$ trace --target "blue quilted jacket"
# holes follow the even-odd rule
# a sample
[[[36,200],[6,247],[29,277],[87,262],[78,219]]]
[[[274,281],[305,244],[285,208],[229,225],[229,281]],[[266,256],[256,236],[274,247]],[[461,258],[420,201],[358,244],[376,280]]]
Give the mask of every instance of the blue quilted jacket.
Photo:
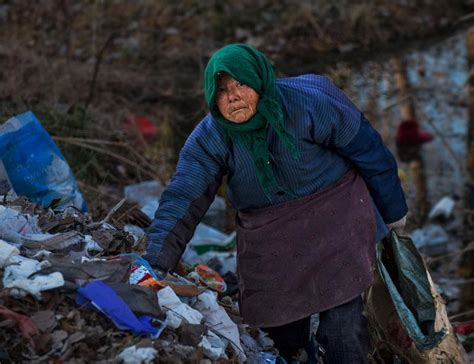
[[[227,175],[228,198],[236,210],[254,209],[277,204],[314,193],[334,183],[352,168],[357,169],[365,181],[372,196],[377,223],[377,232],[373,243],[387,234],[386,224],[400,220],[407,212],[407,206],[397,173],[396,161],[379,136],[364,116],[328,78],[315,75],[303,75],[298,77],[279,79],[276,83],[281,96],[286,126],[296,137],[300,153],[299,160],[293,159],[286,147],[280,143],[274,131],[269,127],[267,136],[270,154],[268,163],[272,164],[278,183],[286,191],[274,190],[269,201],[257,178],[254,164],[249,153],[239,145],[233,145],[225,136],[223,128],[208,114],[196,127],[190,135],[180,153],[175,174],[162,195],[159,206],[148,232],[147,258],[151,264],[167,271],[175,266],[198,224],[213,200],[224,175]],[[337,219],[334,223],[337,229]]]

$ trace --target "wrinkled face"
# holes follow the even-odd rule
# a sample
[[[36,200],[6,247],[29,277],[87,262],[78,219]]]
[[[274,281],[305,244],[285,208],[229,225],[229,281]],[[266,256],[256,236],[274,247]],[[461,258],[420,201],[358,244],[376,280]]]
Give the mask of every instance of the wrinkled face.
[[[248,86],[239,82],[225,73],[218,78],[217,91],[215,98],[216,104],[222,116],[234,123],[243,123],[247,121],[255,115],[259,96],[255,90]]]

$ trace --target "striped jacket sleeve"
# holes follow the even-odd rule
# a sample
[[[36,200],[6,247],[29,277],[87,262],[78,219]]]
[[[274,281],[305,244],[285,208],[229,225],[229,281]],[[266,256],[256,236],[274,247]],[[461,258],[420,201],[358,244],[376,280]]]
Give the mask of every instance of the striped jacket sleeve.
[[[221,183],[224,172],[224,160],[225,146],[216,129],[212,127],[209,115],[197,126],[188,138],[180,152],[175,174],[162,194],[159,207],[147,232],[148,242],[146,258],[152,266],[168,271],[174,268],[181,256],[187,244],[192,237],[196,227],[210,206]]]
[[[396,160],[383,142],[381,137],[364,116],[338,88],[329,79],[325,78],[316,94],[314,108],[315,112],[313,132],[316,142],[327,146],[351,162],[362,176],[367,185],[375,204],[386,224],[397,221],[405,216],[408,210],[405,198],[398,175]]]

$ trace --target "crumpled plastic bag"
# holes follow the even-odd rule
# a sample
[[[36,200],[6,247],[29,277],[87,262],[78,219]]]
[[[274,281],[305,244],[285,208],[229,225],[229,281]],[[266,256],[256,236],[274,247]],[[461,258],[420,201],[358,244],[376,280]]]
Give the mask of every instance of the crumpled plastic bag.
[[[64,286],[64,280],[60,272],[56,272],[46,275],[38,275],[33,277],[29,279],[22,279],[16,280],[12,282],[5,286],[5,288],[17,288],[12,291],[12,296],[19,297],[25,296],[27,292],[39,299],[41,299],[41,291],[43,291],[61,287]]]
[[[237,326],[230,318],[224,308],[217,303],[217,293],[210,291],[206,291],[198,296],[198,300],[194,307],[200,311],[204,317],[204,321],[208,327],[210,327],[217,332],[223,337],[230,342],[237,354],[240,362],[244,362],[246,359],[244,351],[241,345],[239,330]]]
[[[60,150],[32,112],[26,112],[10,119],[0,126],[0,164],[7,175],[9,184],[18,195],[25,196],[34,202],[45,207],[51,207],[62,210],[69,206],[72,206],[86,212],[87,208],[82,196],[77,187],[75,179],[70,168]]]
[[[27,258],[20,256],[13,256],[10,260],[10,265],[5,268],[3,280],[4,288],[12,288],[11,295],[15,297],[23,297],[28,293],[29,293],[41,300],[41,291],[57,288],[64,286],[64,280],[62,274],[58,272],[54,272],[44,275],[32,275],[41,270],[45,265],[49,266],[49,262],[43,262],[41,263],[36,260]]]
[[[173,328],[178,328],[181,324],[182,320],[185,319],[188,323],[193,324],[200,324],[204,316],[198,311],[183,303],[175,293],[171,287],[165,287],[157,292],[158,300],[161,309],[166,312],[167,316],[168,325]]]
[[[372,346],[372,356],[375,362],[392,362],[395,357],[404,362],[415,363],[468,363],[467,354],[457,339],[447,315],[445,304],[441,296],[437,291],[423,260],[410,237],[398,236],[393,230],[389,237],[377,245],[375,281],[367,293],[365,306],[369,323]]]
[[[5,269],[4,278],[4,282],[6,280],[22,278],[28,278],[32,274],[42,269],[51,265],[47,262],[40,262],[34,259],[27,258],[22,256],[13,256],[10,260],[10,265]]]
[[[22,244],[22,237],[28,234],[32,234],[41,233],[41,231],[37,225],[37,217],[26,214],[23,214],[14,209],[0,205],[0,238],[4,240],[18,244]]]

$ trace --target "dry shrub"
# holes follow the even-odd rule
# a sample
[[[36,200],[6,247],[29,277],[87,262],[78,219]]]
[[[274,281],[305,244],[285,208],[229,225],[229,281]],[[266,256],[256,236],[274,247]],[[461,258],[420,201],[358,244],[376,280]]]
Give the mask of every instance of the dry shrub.
[[[256,46],[273,60],[280,75],[296,73],[303,65],[320,72],[338,52],[356,53],[362,49],[376,49],[403,39],[433,34],[465,13],[468,8],[468,0],[414,2],[402,0],[342,1],[248,0],[233,2],[184,0],[180,2],[144,0],[138,1],[95,1],[43,0],[33,3],[25,0],[14,0],[0,6],[0,116],[3,121],[15,113],[31,110],[35,112],[51,134],[63,137],[76,137],[105,140],[99,151],[61,141],[61,146],[74,171],[83,184],[93,186],[108,184],[119,186],[151,177],[167,180],[174,169],[178,151],[189,133],[206,112],[202,88],[202,75],[207,60],[216,49],[229,42],[246,42]],[[158,140],[152,143],[139,143],[123,131],[123,120],[132,114],[147,115],[159,128]],[[117,155],[130,160],[131,164],[123,163]],[[130,151],[138,152],[142,160]]]

